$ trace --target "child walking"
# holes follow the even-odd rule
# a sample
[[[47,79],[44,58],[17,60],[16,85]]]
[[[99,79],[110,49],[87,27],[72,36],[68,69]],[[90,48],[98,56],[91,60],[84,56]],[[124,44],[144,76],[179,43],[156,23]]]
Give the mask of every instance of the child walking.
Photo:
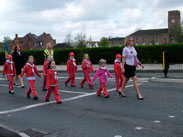
[[[42,90],[45,91],[47,91],[47,76],[48,64],[51,58],[51,56],[47,56],[44,62],[43,67],[43,73],[44,77]]]
[[[48,90],[45,96],[45,101],[49,101],[50,96],[52,92],[53,91],[54,91],[54,95],[57,103],[59,104],[62,103],[60,97],[58,85],[58,72],[56,70],[56,65],[54,60],[50,60],[48,64],[47,79],[47,84]]]
[[[118,91],[120,91],[122,86],[122,81],[123,83],[124,77],[122,71],[122,65],[121,60],[122,56],[120,54],[116,54],[115,58],[116,58],[114,62],[114,69],[115,75],[116,89]]]
[[[82,70],[84,74],[84,79],[81,81],[80,86],[83,88],[85,82],[87,81],[87,82],[89,86],[89,88],[93,89],[95,87],[93,87],[91,79],[89,74],[92,70],[93,73],[95,73],[95,71],[90,60],[89,59],[89,55],[88,54],[84,54],[84,58],[82,62]]]
[[[109,96],[109,94],[106,89],[107,77],[110,76],[108,77],[112,78],[112,76],[106,67],[106,60],[102,59],[99,60],[99,65],[100,67],[97,71],[92,80],[93,82],[98,76],[99,78],[100,83],[100,87],[97,91],[96,94],[99,96],[101,96],[101,92],[102,90],[104,94],[104,98],[108,98]]]
[[[20,76],[22,78],[25,72],[26,74],[26,79],[28,80],[29,86],[30,86],[26,92],[27,98],[30,98],[31,91],[34,97],[33,98],[34,100],[38,100],[38,96],[35,88],[35,81],[36,79],[35,74],[40,77],[41,77],[41,76],[38,71],[35,65],[34,64],[34,58],[33,56],[29,56],[28,59],[28,61],[24,67],[22,72]]]
[[[77,72],[77,68],[76,61],[74,57],[74,52],[70,52],[69,55],[70,56],[67,62],[67,72],[69,75],[69,77],[65,82],[66,87],[67,85],[71,79],[71,87],[75,87],[75,73]]]
[[[13,79],[16,73],[16,71],[14,63],[12,60],[12,55],[7,55],[7,59],[4,64],[3,71],[3,77],[5,77],[5,73],[9,82],[9,87],[8,90],[9,88],[9,93],[12,94],[14,94]]]

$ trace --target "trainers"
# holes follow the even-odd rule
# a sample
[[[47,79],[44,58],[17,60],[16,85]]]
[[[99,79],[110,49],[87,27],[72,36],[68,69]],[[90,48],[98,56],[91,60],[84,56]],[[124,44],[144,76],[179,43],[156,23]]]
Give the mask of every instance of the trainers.
[[[62,104],[62,102],[60,101],[58,102],[56,103],[58,104]]]
[[[27,95],[27,98],[30,98],[30,95]]]

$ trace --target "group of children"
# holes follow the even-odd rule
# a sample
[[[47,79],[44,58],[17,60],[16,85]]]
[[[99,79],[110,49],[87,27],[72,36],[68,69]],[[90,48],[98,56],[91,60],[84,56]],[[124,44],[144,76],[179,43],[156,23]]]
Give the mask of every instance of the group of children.
[[[103,90],[104,98],[108,98],[109,94],[106,89],[107,78],[109,77],[112,78],[112,76],[106,67],[106,60],[102,59],[99,60],[99,67],[96,73],[93,67],[88,54],[84,54],[84,57],[82,63],[82,70],[84,74],[84,77],[80,84],[81,88],[85,87],[84,86],[84,83],[87,82],[89,86],[89,88],[93,89],[94,87],[92,83],[95,79],[99,77],[100,86],[96,93],[100,97]],[[54,60],[50,57],[52,56],[47,56],[44,62],[43,67],[43,77],[44,75],[43,85],[42,89],[46,91],[47,91],[45,97],[44,96],[45,101],[49,101],[50,96],[53,91],[54,93],[55,99],[58,104],[62,103],[59,92],[58,83],[58,73],[56,69],[56,65]],[[20,76],[22,78],[25,72],[26,76],[26,80],[27,80],[29,84],[29,88],[26,92],[27,98],[31,98],[30,97],[31,92],[33,94],[33,98],[34,100],[38,100],[38,95],[35,88],[35,82],[36,78],[35,75],[39,76],[37,77],[42,77],[39,73],[34,63],[34,57],[29,55],[28,59],[27,63],[26,63]],[[3,72],[3,76],[5,76],[5,73],[9,82],[9,92],[10,94],[14,94],[13,83],[13,79],[16,73],[15,66],[12,60],[12,55],[8,55],[6,60],[4,64]],[[68,86],[68,84],[71,80],[71,87],[75,87],[75,74],[77,71],[77,66],[76,61],[74,57],[74,52],[70,52],[69,57],[67,61],[67,72],[69,76],[65,81],[65,86]],[[124,79],[122,71],[121,55],[117,53],[115,58],[116,58],[114,62],[114,67],[116,86],[116,91],[120,91],[122,84],[123,79]],[[91,80],[90,75],[91,70],[95,74],[93,78]]]

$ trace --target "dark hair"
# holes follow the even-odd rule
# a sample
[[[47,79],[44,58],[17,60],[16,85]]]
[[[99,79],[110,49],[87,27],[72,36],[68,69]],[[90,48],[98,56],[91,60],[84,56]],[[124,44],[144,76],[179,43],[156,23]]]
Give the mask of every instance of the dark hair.
[[[15,45],[15,47],[14,51],[17,51],[17,46],[19,46],[21,49],[21,45],[20,45]]]
[[[48,69],[52,68],[51,67],[51,63],[56,60],[52,59],[48,62]]]

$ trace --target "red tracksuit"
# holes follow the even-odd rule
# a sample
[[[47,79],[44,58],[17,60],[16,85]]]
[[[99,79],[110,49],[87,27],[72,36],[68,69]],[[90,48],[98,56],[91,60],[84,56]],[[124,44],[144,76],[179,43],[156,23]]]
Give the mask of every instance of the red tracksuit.
[[[29,86],[29,88],[26,92],[26,95],[30,95],[31,93],[31,91],[34,96],[35,98],[37,95],[37,93],[35,87],[35,81],[36,77],[35,79],[35,74],[37,74],[37,76],[41,77],[41,76],[38,71],[35,65],[34,64],[26,63],[26,65],[25,65],[23,70],[20,76],[22,78],[25,72],[26,74],[26,79],[28,80],[30,88]]]
[[[75,86],[75,73],[77,72],[77,68],[76,61],[75,59],[70,59],[72,58],[68,59],[67,64],[67,73],[69,74],[69,78],[65,81],[66,85],[71,79],[71,86]]]
[[[56,70],[54,69],[48,69],[47,74],[47,84],[48,90],[45,96],[45,100],[49,100],[50,96],[52,92],[53,91],[54,91],[54,95],[57,102],[61,102],[59,91],[58,86],[58,74]]]
[[[13,61],[9,62],[11,61],[7,60],[6,61],[4,64],[3,71],[3,78],[5,75],[6,74],[9,81],[9,91],[13,91],[14,87],[13,89],[13,79],[16,73],[15,65],[14,65]]]
[[[90,60],[83,60],[82,64],[82,68],[84,75],[84,79],[81,81],[80,85],[82,88],[84,84],[87,80],[89,87],[89,88],[93,88],[92,82],[89,74],[91,71],[94,72],[95,72],[95,71]]]
[[[122,83],[124,79],[124,77],[122,71],[122,65],[120,61],[116,60],[115,59],[114,66],[115,77],[116,85],[116,90],[120,90],[121,86],[122,88]]]
[[[43,85],[42,89],[45,90],[47,89],[47,81],[46,83],[47,79],[47,74],[48,66],[48,62],[49,61],[45,60],[43,66],[43,72],[44,76]]]

